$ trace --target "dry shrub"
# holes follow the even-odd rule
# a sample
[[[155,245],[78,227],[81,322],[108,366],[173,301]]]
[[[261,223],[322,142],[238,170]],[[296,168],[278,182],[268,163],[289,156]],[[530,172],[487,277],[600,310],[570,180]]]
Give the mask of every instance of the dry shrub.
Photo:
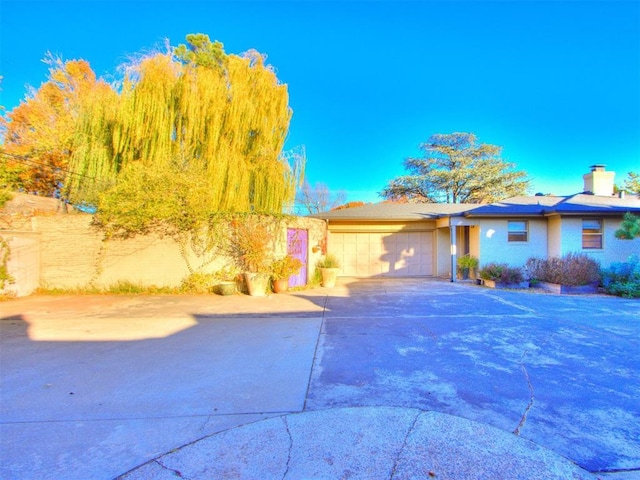
[[[579,286],[589,284],[600,281],[600,266],[597,261],[585,254],[581,253],[569,253],[560,258],[554,257],[548,259],[532,258],[528,259],[525,265],[525,271],[530,280],[546,282],[571,286]]]
[[[498,282],[511,284],[514,283],[520,283],[525,279],[521,268],[509,266],[508,264],[497,263],[491,262],[482,267],[482,268],[479,272],[480,277],[485,280],[492,280]]]

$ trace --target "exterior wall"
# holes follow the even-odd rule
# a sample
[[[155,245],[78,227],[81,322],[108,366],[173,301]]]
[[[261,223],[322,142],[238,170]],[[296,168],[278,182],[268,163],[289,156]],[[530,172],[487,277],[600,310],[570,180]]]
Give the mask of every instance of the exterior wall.
[[[287,228],[308,229],[307,276],[308,281],[313,278],[316,263],[322,258],[323,252],[322,246],[326,245],[327,233],[327,225],[325,221],[306,217],[291,217],[281,229],[281,236],[277,243],[276,256],[282,256],[286,255],[287,249]]]
[[[448,227],[446,228],[438,228],[436,235],[436,274],[440,277],[451,277],[451,259],[450,236],[450,231]]]
[[[29,295],[38,288],[39,284],[40,270],[40,239],[37,233],[14,231],[0,231],[0,237],[6,241],[9,249],[9,257],[7,263],[7,268],[8,272],[13,278],[13,282],[6,284],[4,288],[0,293],[19,297]]]
[[[548,217],[547,223],[548,235],[547,233],[548,240],[548,244],[547,257],[558,257],[562,256],[562,222],[559,216]]]
[[[574,252],[584,253],[598,261],[603,268],[608,267],[611,263],[627,261],[628,256],[640,254],[640,242],[638,239],[632,240],[622,240],[615,238],[615,231],[620,228],[622,219],[618,218],[604,218],[603,227],[603,249],[582,249],[582,217],[564,217],[562,220],[562,248],[559,256]]]
[[[528,258],[535,256],[545,258],[547,254],[547,230],[546,219],[515,218],[509,219],[482,219],[478,220],[479,228],[479,256],[480,268],[490,262],[506,263],[513,266],[522,266]],[[528,242],[508,242],[507,224],[508,220],[528,220]]]
[[[102,246],[102,237],[98,232],[91,229],[90,225],[92,217],[88,215],[73,215],[65,216],[58,215],[54,216],[37,216],[32,218],[32,226],[33,230],[41,233],[41,245],[40,286],[47,288],[69,288],[87,286],[90,282],[95,281],[98,274],[97,261]]]
[[[102,233],[91,226],[92,215],[77,214],[36,217],[32,218],[32,228],[41,234],[40,286],[51,288],[72,288],[92,285],[104,287],[123,281],[150,286],[179,286],[184,278],[189,275],[188,262],[195,271],[213,272],[229,263],[230,258],[222,256],[197,256],[191,248],[186,249],[186,260],[181,254],[179,246],[174,240],[153,235],[136,237],[128,239],[110,239],[104,242]],[[312,260],[319,254],[312,252],[312,247],[320,244],[326,236],[326,225],[322,220],[294,217],[278,223],[273,255],[278,258],[287,254],[287,227],[308,229],[309,233],[308,268],[316,263]]]
[[[480,234],[481,230],[478,225],[471,225],[469,231],[470,256],[471,255],[479,259],[480,253]]]

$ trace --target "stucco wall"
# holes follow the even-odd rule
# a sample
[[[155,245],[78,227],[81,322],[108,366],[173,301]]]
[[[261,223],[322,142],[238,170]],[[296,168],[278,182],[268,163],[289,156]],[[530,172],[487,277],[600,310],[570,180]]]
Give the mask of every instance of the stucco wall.
[[[9,248],[9,257],[7,263],[7,267],[8,273],[14,278],[11,283],[7,282],[1,293],[20,297],[30,295],[39,286],[40,268],[40,243],[39,234],[30,232],[12,231],[0,231],[0,238],[4,239],[7,243]]]
[[[533,256],[545,258],[547,254],[547,235],[546,220],[513,218],[512,220],[528,220],[528,242],[508,242],[507,219],[482,219],[478,221],[479,229],[479,253],[480,267],[491,262],[506,263],[513,266],[523,266],[527,259]]]
[[[440,228],[436,230],[436,260],[437,258],[436,272],[439,277],[451,277],[451,259],[450,236],[450,232],[449,228]]]
[[[32,219],[32,229],[40,234],[41,241],[40,268],[40,285],[47,288],[71,288],[92,285],[105,287],[123,281],[150,286],[178,286],[189,273],[185,258],[181,255],[179,246],[174,240],[153,235],[136,237],[129,239],[110,239],[104,242],[102,233],[91,226],[92,216],[79,214],[36,217]],[[319,253],[312,252],[312,247],[319,244],[325,235],[325,224],[322,220],[294,217],[278,223],[274,252],[274,256],[278,257],[286,255],[286,228],[301,228],[309,230],[309,266],[313,266]],[[189,247],[186,252],[188,261],[194,270],[213,272],[231,261],[224,257],[196,256]]]
[[[548,244],[547,257],[558,257],[562,256],[562,222],[559,216],[548,217],[547,223],[548,233]]]

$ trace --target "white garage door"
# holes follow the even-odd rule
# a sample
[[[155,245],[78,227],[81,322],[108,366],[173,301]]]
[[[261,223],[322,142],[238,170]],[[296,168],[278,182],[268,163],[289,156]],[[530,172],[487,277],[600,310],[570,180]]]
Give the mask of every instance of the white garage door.
[[[329,250],[337,256],[341,262],[341,275],[345,276],[364,277],[380,276],[384,277],[433,276],[434,235],[433,231],[420,231],[416,232],[387,232],[331,233],[329,239]]]

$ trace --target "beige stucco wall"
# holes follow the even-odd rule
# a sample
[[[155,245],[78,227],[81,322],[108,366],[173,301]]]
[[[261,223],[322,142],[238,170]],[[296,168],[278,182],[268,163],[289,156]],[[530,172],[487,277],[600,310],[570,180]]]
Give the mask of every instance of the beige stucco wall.
[[[110,239],[104,242],[102,233],[91,226],[92,216],[79,214],[36,217],[32,218],[32,229],[40,234],[41,242],[40,267],[40,285],[47,288],[72,288],[92,285],[105,287],[123,281],[149,286],[178,286],[189,273],[187,263],[181,254],[179,246],[172,238],[161,238],[155,235],[141,236],[128,239]],[[309,266],[314,265],[317,254],[312,252],[312,247],[320,243],[325,236],[326,228],[324,221],[309,218],[293,217],[277,223],[277,232],[274,247],[274,257],[286,255],[287,228],[301,228],[309,230]],[[204,272],[212,272],[230,263],[230,259],[222,256],[197,256],[190,247],[186,252],[192,269]]]
[[[437,276],[442,277],[450,277],[451,273],[451,259],[450,236],[450,232],[449,228],[439,228],[436,232],[436,268]]]
[[[30,232],[14,231],[0,231],[0,238],[7,242],[9,250],[9,257],[7,263],[7,267],[8,273],[14,278],[11,283],[7,282],[0,293],[19,297],[29,295],[38,288],[39,284],[40,270],[40,243],[39,234]]]
[[[545,219],[534,219],[515,218],[511,219],[478,219],[479,255],[480,266],[491,262],[506,263],[513,266],[523,266],[527,259],[531,257],[540,257],[545,258],[547,254],[547,231]],[[507,224],[508,220],[527,220],[529,227],[529,240],[525,242],[508,242],[508,233]]]
[[[547,219],[547,227],[548,231],[547,236],[548,247],[547,252],[547,257],[558,257],[562,256],[562,222],[560,216],[552,216]]]

